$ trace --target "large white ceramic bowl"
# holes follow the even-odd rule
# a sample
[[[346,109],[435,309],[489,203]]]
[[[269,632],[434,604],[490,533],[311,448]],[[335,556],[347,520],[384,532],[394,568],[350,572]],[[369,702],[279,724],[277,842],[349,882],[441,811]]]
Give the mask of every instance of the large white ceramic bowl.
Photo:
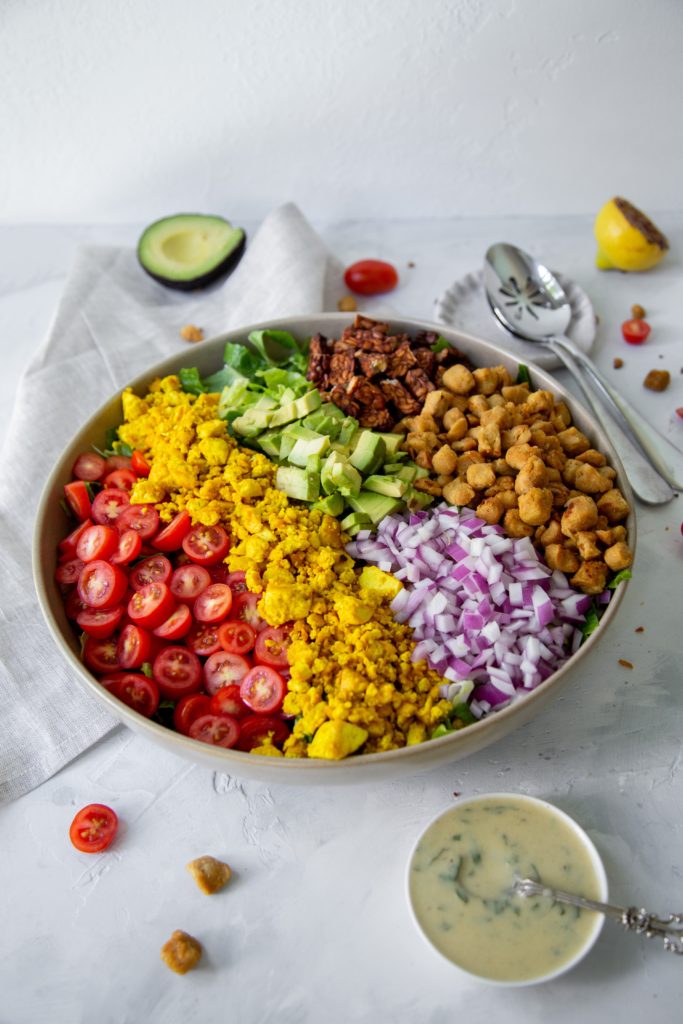
[[[62,598],[54,579],[57,545],[65,534],[64,517],[59,504],[77,454],[91,445],[103,446],[106,429],[121,425],[121,404],[118,392],[81,428],[59,458],[47,482],[38,507],[33,544],[34,580],[41,608],[57,645],[72,667],[75,684],[79,684],[105,704],[112,715],[151,740],[188,759],[239,776],[269,783],[304,784],[367,782],[415,772],[466,757],[501,738],[530,719],[570,680],[594,645],[600,642],[616,616],[624,594],[625,584],[619,585],[596,631],[562,667],[530,693],[467,728],[429,742],[382,753],[352,756],[342,761],[264,757],[202,744],[137,714],[104,690],[79,659],[79,641],[65,614]],[[142,395],[154,378],[178,372],[182,366],[196,365],[203,376],[220,369],[225,342],[242,342],[253,329],[287,329],[302,339],[318,332],[336,338],[352,319],[347,313],[292,317],[238,328],[171,356],[129,383],[135,392]],[[617,483],[633,509],[633,498],[622,466],[608,438],[590,414],[550,374],[530,364],[533,385],[551,391],[570,406],[574,422],[610,460],[617,473]],[[515,358],[497,346],[443,326],[415,320],[391,318],[392,330],[411,333],[435,329],[479,366],[505,365],[515,378],[518,364]],[[635,545],[635,519],[632,511],[628,523],[630,546]]]

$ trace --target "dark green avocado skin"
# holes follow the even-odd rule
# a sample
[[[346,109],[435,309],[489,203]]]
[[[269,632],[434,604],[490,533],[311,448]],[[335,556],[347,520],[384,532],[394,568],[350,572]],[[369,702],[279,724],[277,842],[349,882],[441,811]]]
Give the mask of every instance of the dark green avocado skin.
[[[204,274],[188,280],[173,280],[156,273],[147,266],[141,258],[138,249],[137,254],[138,262],[144,271],[159,284],[172,289],[182,291],[191,291],[200,289],[231,273],[236,267],[243,255],[246,247],[247,236],[245,231],[242,240],[234,250],[220,263]]]

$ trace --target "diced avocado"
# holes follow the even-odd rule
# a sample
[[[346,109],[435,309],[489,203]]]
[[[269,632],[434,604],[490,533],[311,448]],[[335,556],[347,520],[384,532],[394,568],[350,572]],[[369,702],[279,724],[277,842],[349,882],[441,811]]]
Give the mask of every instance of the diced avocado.
[[[362,430],[349,460],[363,475],[368,475],[376,472],[384,462],[386,454],[386,445],[382,436],[369,430]]]
[[[319,432],[305,426],[300,419],[284,427],[283,434],[293,438],[295,441],[300,440],[314,440],[321,436]]]
[[[404,501],[411,511],[423,509],[432,503],[434,499],[433,496],[424,491],[420,491],[411,486],[404,496]]]
[[[397,477],[377,475],[371,475],[364,480],[363,485],[367,490],[380,494],[396,498],[400,498],[404,496],[409,487],[409,483]]]
[[[429,471],[423,467],[415,466],[416,474],[415,479],[419,479],[424,478],[429,476]]]
[[[296,438],[291,435],[283,431],[281,437],[279,452],[279,461],[285,461],[296,443]]]
[[[339,433],[338,439],[341,444],[350,445],[356,434],[359,428],[359,423],[355,418],[346,416],[343,420]]]
[[[290,497],[301,501],[312,502],[317,500],[319,496],[319,477],[314,474],[310,474],[304,469],[293,466],[279,466],[276,473],[275,486]]]
[[[347,459],[350,456],[352,449],[350,446],[342,443],[338,441],[331,441],[331,450],[335,451],[342,455]]]
[[[342,513],[345,505],[344,500],[340,494],[336,493],[332,493],[324,498],[319,500],[312,505],[312,508],[317,509],[331,516],[337,517]]]
[[[386,516],[404,508],[404,504],[401,500],[362,489],[360,493],[356,498],[349,498],[348,503],[354,511],[366,514],[375,526]]]
[[[258,443],[263,452],[271,459],[278,459],[280,456],[280,449],[283,435],[280,431],[274,430],[269,430],[258,436]]]
[[[401,463],[385,462],[382,468],[382,473],[386,475],[390,475],[397,474],[403,468]]]
[[[332,450],[327,457],[321,471],[321,485],[325,493],[329,494],[338,491],[345,497],[359,495],[362,484],[362,478],[360,474],[342,454]]]
[[[330,442],[328,436],[317,434],[314,438],[308,439],[297,439],[287,458],[290,463],[298,466],[305,467],[308,457],[314,455],[319,456],[325,453],[329,448]]]
[[[340,523],[341,529],[349,532],[355,528],[357,530],[370,528],[373,524],[370,518],[367,514],[360,512],[352,512],[343,519]]]
[[[244,437],[254,438],[264,431],[271,424],[273,413],[268,410],[258,410],[253,407],[249,407],[242,416],[237,417],[232,421],[232,425],[234,432]]]
[[[298,396],[296,391],[291,387],[285,387],[279,397],[279,405],[283,406],[294,402]]]
[[[297,409],[297,418],[303,418],[318,409],[322,403],[322,399],[318,390],[314,388],[295,400],[294,404]]]
[[[274,410],[278,408],[280,403],[271,397],[265,394],[260,396],[252,406],[253,410]]]
[[[342,410],[337,406],[330,402],[325,402],[320,407],[320,411],[340,421],[340,422],[347,418]]]
[[[177,214],[154,222],[146,228],[138,242],[137,255],[141,266],[150,276],[163,285],[180,290],[189,290],[206,285],[231,271],[238,263],[245,249],[246,237],[244,229],[233,227],[230,222],[220,217],[198,214]]]
[[[333,439],[338,435],[340,425],[340,421],[323,413],[320,409],[316,411],[301,421],[305,427],[326,435]]]
[[[308,456],[305,466],[306,471],[309,475],[313,474],[319,478],[320,476],[323,461],[320,455],[313,454]]]
[[[411,483],[418,478],[418,471],[419,467],[412,465],[407,465],[405,466],[401,466],[396,473],[396,476],[400,479],[405,481]]]
[[[398,450],[405,439],[405,435],[397,433],[380,433],[379,436],[381,436],[385,443],[388,455],[394,455]]]
[[[284,425],[290,423],[299,418],[295,402],[291,402],[285,405],[282,405],[272,413],[270,424],[272,427]]]

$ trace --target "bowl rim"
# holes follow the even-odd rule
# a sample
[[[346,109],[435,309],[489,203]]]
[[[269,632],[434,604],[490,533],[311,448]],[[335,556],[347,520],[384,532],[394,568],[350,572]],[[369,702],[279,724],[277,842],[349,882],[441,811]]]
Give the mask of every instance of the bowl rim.
[[[155,379],[176,372],[181,364],[208,361],[208,355],[228,341],[244,342],[248,334],[257,330],[284,330],[310,337],[312,325],[337,330],[349,325],[359,315],[377,319],[377,315],[357,311],[350,314],[329,312],[325,313],[285,316],[237,327],[208,338],[197,348],[194,361],[189,355],[193,350],[182,349],[157,362],[122,386],[90,416],[62,451],[44,485],[37,507],[33,531],[32,558],[34,584],[43,616],[56,643],[75,671],[78,682],[101,701],[118,720],[158,741],[167,741],[172,734],[175,748],[194,762],[206,755],[207,745],[150,720],[120,702],[104,689],[75,654],[53,612],[50,591],[57,593],[54,580],[43,573],[41,567],[43,524],[52,512],[55,491],[60,490],[75,449],[88,444],[103,415],[118,402],[123,391],[129,388],[138,393]],[[465,728],[426,742],[375,753],[357,754],[339,761],[316,758],[294,758],[260,759],[275,761],[284,784],[303,773],[361,775],[372,764],[388,765],[400,758],[403,763],[421,760],[426,744],[432,753],[432,762],[447,761],[450,750],[454,761],[457,757],[458,737],[476,735],[480,739],[476,750],[488,745],[487,733],[497,732],[501,723],[518,714],[520,707],[531,709],[539,702],[544,703],[549,690],[561,682],[582,662],[612,623],[625,595],[629,580],[623,582],[616,589],[600,620],[600,625],[562,665],[540,684],[499,710],[488,714]],[[581,417],[590,423],[593,436],[609,455],[611,464],[617,471],[616,482],[629,504],[629,545],[635,553],[636,535],[634,500],[623,466],[608,437],[586,407],[546,370],[532,363],[526,363],[530,373],[568,404],[574,421],[574,411],[579,410]],[[454,328],[431,321],[386,314],[381,319],[402,332],[435,331],[467,354],[468,345],[503,363],[518,363],[516,356],[499,346]],[[248,753],[210,745],[211,761],[221,763],[225,769],[253,766],[255,757]]]
[[[422,830],[414,842],[408,858],[404,879],[406,898],[413,923],[427,945],[452,967],[466,977],[494,987],[507,988],[522,988],[550,981],[568,972],[580,963],[594,947],[603,929],[605,916],[597,912],[593,927],[580,947],[570,959],[545,973],[534,977],[518,980],[503,980],[476,973],[457,963],[441,951],[431,940],[419,921],[415,910],[410,886],[411,868],[418,845],[432,826],[456,810],[468,805],[482,803],[492,800],[511,799],[528,802],[553,814],[569,826],[589,854],[599,889],[596,899],[606,904],[609,896],[608,880],[603,860],[592,839],[581,825],[570,815],[555,804],[543,798],[522,793],[504,792],[491,792],[461,798],[434,816]]]

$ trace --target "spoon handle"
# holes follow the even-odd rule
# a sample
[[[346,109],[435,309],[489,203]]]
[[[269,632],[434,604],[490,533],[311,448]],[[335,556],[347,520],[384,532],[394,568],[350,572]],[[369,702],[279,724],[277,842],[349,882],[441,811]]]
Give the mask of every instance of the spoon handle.
[[[683,490],[683,453],[647,422],[634,406],[629,404],[610,383],[589,357],[578,348],[567,337],[555,337],[551,340],[557,344],[554,348],[559,357],[559,347],[575,359],[592,378],[596,386],[624,419],[638,442],[660,472],[674,489],[679,491]]]
[[[525,897],[541,896],[582,909],[599,912],[621,923],[627,930],[644,935],[649,938],[662,938],[665,949],[679,955],[683,955],[683,914],[670,914],[664,919],[648,912],[644,909],[633,907],[623,908],[582,897],[549,887],[540,882],[527,878],[516,880],[513,890],[516,894]]]
[[[624,466],[627,477],[635,494],[645,503],[654,505],[668,503],[674,496],[672,489],[653,467],[613,417],[590,390],[582,372],[574,358],[574,354],[563,345],[564,339],[552,338],[547,339],[547,344],[555,353],[577,380],[588,403],[612,443]]]

